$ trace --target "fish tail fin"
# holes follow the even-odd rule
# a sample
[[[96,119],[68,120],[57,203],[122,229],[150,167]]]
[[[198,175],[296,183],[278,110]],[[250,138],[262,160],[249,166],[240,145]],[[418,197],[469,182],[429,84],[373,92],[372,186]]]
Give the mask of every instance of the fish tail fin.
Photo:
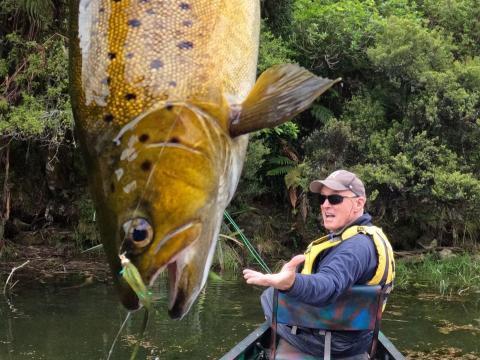
[[[240,111],[231,119],[230,128],[230,132],[231,136],[237,136],[265,128],[277,126],[287,121],[310,106],[315,99],[332,86],[340,81],[341,78],[333,80],[319,77],[299,66],[294,64],[284,64],[271,67],[261,74],[252,90],[241,106]]]

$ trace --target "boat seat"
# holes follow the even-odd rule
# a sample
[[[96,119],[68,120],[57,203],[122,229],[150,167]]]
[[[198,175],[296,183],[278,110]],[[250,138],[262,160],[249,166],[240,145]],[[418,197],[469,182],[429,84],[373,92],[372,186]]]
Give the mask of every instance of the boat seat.
[[[317,307],[300,302],[290,297],[284,293],[278,292],[278,304],[276,316],[277,322],[291,326],[293,334],[297,327],[316,329],[321,333],[325,335],[324,360],[331,360],[331,331],[349,331],[368,330],[375,331],[370,349],[370,355],[372,356],[376,349],[376,344],[383,307],[386,290],[386,288],[379,285],[374,286],[360,285],[353,287],[340,296],[334,303],[323,307]],[[302,353],[295,355],[292,352],[292,357],[287,359],[296,359],[309,360],[315,358],[309,357],[301,357]],[[279,355],[286,359],[280,352],[283,348],[279,348]],[[293,351],[281,344],[286,349],[291,352]],[[279,356],[274,358],[280,360]]]
[[[280,339],[278,343],[276,353],[275,360],[319,360],[319,359],[309,354],[302,352],[290,344],[286,340]]]

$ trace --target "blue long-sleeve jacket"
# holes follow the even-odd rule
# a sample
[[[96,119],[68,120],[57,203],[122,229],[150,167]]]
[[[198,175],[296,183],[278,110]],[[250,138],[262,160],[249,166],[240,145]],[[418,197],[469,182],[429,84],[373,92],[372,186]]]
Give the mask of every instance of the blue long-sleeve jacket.
[[[325,305],[335,301],[340,294],[355,284],[365,284],[374,276],[378,261],[376,251],[372,239],[363,234],[357,234],[340,244],[325,251],[321,259],[317,263],[314,274],[306,275],[297,273],[293,286],[285,292],[289,296],[303,302],[317,306]],[[372,337],[372,331],[332,331],[332,356],[345,357],[368,352]],[[293,335],[289,326],[282,324],[278,324],[278,333],[291,344],[301,351],[322,358],[323,354],[324,337],[313,331],[306,329],[299,330],[297,334]],[[261,300],[263,309],[267,318],[271,323],[273,289],[269,288],[262,295]],[[371,215],[364,214],[351,225],[371,225]]]
[[[336,246],[327,250],[316,266],[316,273],[309,275],[305,275],[297,273],[293,286],[286,292],[289,296],[305,303],[317,306],[322,306],[334,302],[340,294],[355,284],[365,284],[374,276],[378,261],[375,248],[373,241],[366,235],[362,234],[358,234]],[[351,225],[371,225],[371,216],[365,213]]]

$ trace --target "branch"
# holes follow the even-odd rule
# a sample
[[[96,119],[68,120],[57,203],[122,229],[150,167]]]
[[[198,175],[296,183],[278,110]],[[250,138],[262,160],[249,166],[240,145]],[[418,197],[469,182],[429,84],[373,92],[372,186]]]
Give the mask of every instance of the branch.
[[[19,269],[23,267],[29,263],[31,261],[29,260],[28,260],[21,265],[17,267],[12,268],[12,269],[5,283],[3,291],[3,294],[6,295],[7,290],[7,286],[10,280],[13,275],[14,272]],[[13,288],[13,287],[14,286],[10,287]]]

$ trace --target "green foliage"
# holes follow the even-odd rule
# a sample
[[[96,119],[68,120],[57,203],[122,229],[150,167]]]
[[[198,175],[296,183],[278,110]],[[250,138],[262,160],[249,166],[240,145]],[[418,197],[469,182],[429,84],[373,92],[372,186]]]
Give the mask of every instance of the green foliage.
[[[256,197],[265,193],[269,190],[264,183],[261,169],[266,157],[270,152],[270,150],[258,136],[254,135],[251,139],[248,146],[247,153],[241,178],[238,187],[237,196],[236,194],[235,202],[241,204],[245,204],[251,201]]]
[[[477,0],[426,0],[418,3],[429,21],[431,27],[435,27],[442,28],[452,36],[458,47],[458,56],[468,56],[472,54],[479,54],[480,48],[479,40],[480,38],[480,8]]]
[[[35,41],[25,41],[18,33],[9,33],[1,42],[4,47],[11,49],[1,61],[4,66],[0,66],[0,70],[6,71],[7,80],[0,85],[0,92],[7,95],[1,99],[0,114],[0,135],[21,139],[31,139],[58,143],[62,142],[66,132],[71,129],[73,123],[68,94],[68,86],[67,61],[65,39],[59,35],[55,35],[40,43]]]
[[[352,161],[356,156],[347,145],[353,141],[353,135],[351,127],[348,123],[342,122],[335,118],[330,118],[321,129],[315,130],[304,139],[305,158],[312,170],[312,178],[322,175],[327,175],[330,169],[345,167],[348,161]]]
[[[240,270],[243,262],[241,256],[239,252],[239,245],[232,240],[224,236],[220,236],[218,241],[216,250],[212,265],[216,268],[220,268],[221,272],[233,273],[237,274]]]
[[[291,216],[285,189],[299,186],[306,191],[309,180],[326,175],[334,169],[345,168],[356,171],[364,179],[369,195],[369,209],[399,247],[415,246],[419,237],[426,233],[446,245],[478,242],[480,226],[478,217],[480,192],[480,105],[479,8],[474,0],[385,0],[315,0],[264,1],[263,14],[269,18],[262,24],[258,73],[275,64],[296,62],[316,73],[333,78],[343,77],[343,85],[331,90],[308,112],[278,127],[261,131],[252,137],[235,202],[246,208],[254,201],[286,211],[286,217]],[[65,32],[67,2],[60,0],[5,0],[0,5],[0,135],[4,140],[56,147],[64,143],[73,125],[68,96],[66,40],[61,34]],[[85,214],[77,228],[79,247],[96,243],[91,214]],[[313,213],[307,220],[305,234],[313,232]],[[12,161],[11,177],[15,177],[20,161]],[[34,168],[40,174],[46,166],[37,164]],[[267,248],[274,235],[261,242]],[[300,236],[293,229],[288,238]],[[40,154],[33,159],[41,163]],[[70,144],[66,151],[73,151]]]
[[[467,253],[459,254],[441,260],[436,254],[427,254],[421,261],[409,262],[403,260],[397,261],[395,285],[396,289],[408,290],[412,287],[434,289],[442,295],[450,295],[453,293],[461,294],[480,290],[480,263],[478,258]]]
[[[279,156],[275,157],[268,158],[268,162],[269,166],[276,166],[267,171],[266,175],[269,176],[273,176],[284,175],[288,173],[291,169],[295,167],[296,163],[296,162],[284,156]]]
[[[316,127],[306,126],[301,136],[303,153],[310,179],[326,175],[334,169],[345,168],[356,171],[364,181],[370,194],[369,208],[387,229],[397,246],[413,246],[420,235],[428,233],[444,244],[476,243],[479,237],[480,222],[475,216],[480,207],[479,152],[479,61],[470,47],[464,58],[459,58],[459,49],[452,39],[458,39],[447,26],[433,25],[433,17],[425,18],[423,12],[433,13],[437,6],[447,7],[447,2],[426,2],[418,3],[400,0],[369,2],[322,1],[321,4],[300,0],[296,2],[295,24],[305,31],[297,38],[296,49],[307,49],[299,55],[316,70],[318,65],[313,58],[321,59],[333,49],[341,56],[334,76],[342,75],[351,93],[347,99],[330,98],[330,106],[316,105],[311,113]],[[348,34],[338,31],[327,31],[335,26],[350,29]],[[454,11],[457,15],[463,12],[450,7],[441,11]],[[465,19],[469,28],[477,20]],[[336,44],[331,43],[334,33]]]
[[[395,16],[414,19],[421,19],[421,15],[418,10],[418,6],[415,1],[407,0],[376,0],[376,5],[378,10],[382,17],[387,18],[391,16]]]
[[[309,173],[307,164],[302,162],[295,161],[285,156],[276,156],[274,157],[270,157],[267,162],[267,166],[269,169],[266,173],[267,176],[283,176],[284,182],[287,189],[300,187],[305,191],[308,187],[308,179],[307,174]]]
[[[85,250],[90,248],[96,245],[100,244],[100,235],[97,228],[95,221],[95,211],[92,200],[86,195],[82,196],[75,203],[75,208],[78,209],[79,217],[78,223],[76,225],[74,231],[74,237],[77,250]]]
[[[259,59],[258,64],[258,72],[262,72],[274,65],[286,63],[290,63],[293,61],[290,60],[293,55],[293,53],[289,48],[287,43],[280,37],[276,36],[268,29],[264,23],[262,23],[261,31],[260,36]]]
[[[294,1],[295,0],[262,0],[262,16],[266,21],[270,29],[277,35],[287,34],[289,32],[291,25]]]
[[[424,80],[424,74],[428,72],[441,71],[448,69],[453,61],[452,51],[454,47],[449,39],[444,36],[439,31],[426,29],[417,21],[407,18],[393,16],[382,21],[379,28],[375,45],[367,50],[368,57],[377,69],[384,72],[392,84],[398,88],[405,86],[420,86]]]
[[[286,122],[273,128],[266,128],[261,130],[257,132],[258,136],[266,140],[264,141],[271,146],[275,146],[272,144],[280,144],[284,141],[291,142],[297,139],[300,133],[300,129],[297,123],[290,121]]]
[[[28,16],[29,21],[36,26],[44,29],[48,26],[48,22],[52,20],[53,16],[54,6],[52,0],[18,0],[17,4],[19,10]]]
[[[340,74],[344,76],[352,70],[357,70],[363,68],[367,65],[367,60],[365,50],[371,44],[377,29],[377,22],[379,15],[374,1],[346,0],[338,1],[324,0],[318,1],[296,0],[294,10],[292,32],[292,42],[298,59],[304,64],[309,64],[310,68],[325,74],[330,69],[334,69]]]
[[[309,183],[307,175],[309,171],[308,164],[304,163],[299,163],[294,167],[287,172],[284,177],[285,184],[287,188],[294,188],[299,187],[304,190],[307,190]]]

